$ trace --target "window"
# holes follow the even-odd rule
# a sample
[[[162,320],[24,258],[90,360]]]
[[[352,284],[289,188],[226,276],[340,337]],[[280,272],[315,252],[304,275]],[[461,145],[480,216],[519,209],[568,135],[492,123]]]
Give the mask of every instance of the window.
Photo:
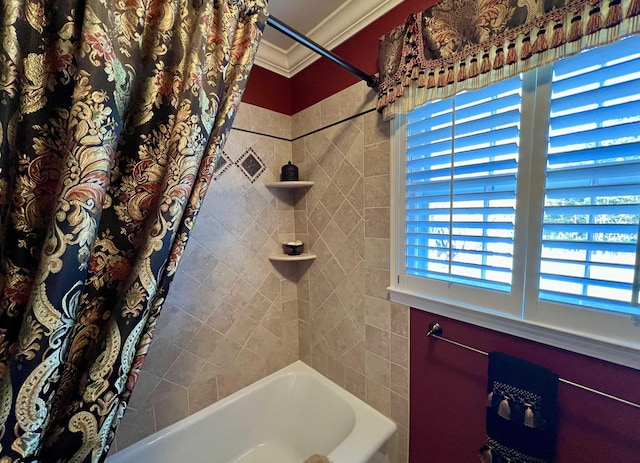
[[[471,308],[561,332],[560,337],[567,333],[635,350],[640,348],[640,257],[638,235],[640,224],[640,37],[633,37],[599,49],[594,49],[482,89],[460,93],[450,98],[428,103],[397,120],[396,145],[402,156],[398,156],[394,239],[397,249],[397,280],[392,287],[392,298],[414,306],[435,301],[455,306],[443,309],[443,314]]]

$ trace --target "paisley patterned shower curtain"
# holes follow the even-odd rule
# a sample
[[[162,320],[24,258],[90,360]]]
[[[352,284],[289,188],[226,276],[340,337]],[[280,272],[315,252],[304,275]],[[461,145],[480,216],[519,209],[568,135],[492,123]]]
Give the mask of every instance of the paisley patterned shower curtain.
[[[266,0],[2,0],[0,11],[0,363],[0,462],[102,462],[133,388],[151,340],[161,308],[236,111],[266,21]]]

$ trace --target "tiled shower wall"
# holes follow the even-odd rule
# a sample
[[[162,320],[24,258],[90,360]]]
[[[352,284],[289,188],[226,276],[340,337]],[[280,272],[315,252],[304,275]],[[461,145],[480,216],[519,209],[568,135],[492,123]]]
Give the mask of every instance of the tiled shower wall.
[[[408,307],[388,302],[387,289],[390,279],[390,144],[389,123],[383,122],[377,112],[366,112],[374,107],[375,94],[361,82],[293,116],[292,126],[293,144],[293,162],[302,168],[300,174],[316,183],[296,205],[296,232],[318,257],[301,278],[298,287],[300,346],[300,358],[337,383],[397,422],[400,429],[385,449],[392,463],[407,463],[408,436]],[[310,135],[304,135],[340,121],[344,121]]]
[[[359,83],[291,117],[249,105],[242,104],[225,149],[227,163],[220,167],[198,218],[163,312],[153,345],[116,438],[116,446],[122,448],[226,396],[273,371],[299,358],[399,423],[399,430],[386,449],[392,463],[407,463],[408,417],[408,307],[389,303],[386,288],[389,283],[389,127],[375,111],[363,114],[373,107],[375,94]],[[281,251],[280,242],[298,237],[318,258],[310,263],[270,263],[267,255]],[[263,183],[279,179],[280,167],[291,159],[299,168],[301,179],[313,180],[316,184],[307,190],[268,190]],[[242,165],[250,153],[267,169],[260,173],[254,163]],[[249,130],[272,136],[261,136],[236,129]]]
[[[264,183],[278,179],[281,166],[291,159],[291,142],[232,129],[224,150],[226,164],[219,167],[198,218],[159,320],[159,326],[125,416],[119,427],[112,453],[199,410],[262,377],[298,359],[297,267],[292,266],[273,267],[267,256],[281,250],[280,242],[294,238],[295,214],[290,192],[266,189]],[[242,105],[233,127],[260,132],[287,139],[291,138],[291,117],[250,105]]]

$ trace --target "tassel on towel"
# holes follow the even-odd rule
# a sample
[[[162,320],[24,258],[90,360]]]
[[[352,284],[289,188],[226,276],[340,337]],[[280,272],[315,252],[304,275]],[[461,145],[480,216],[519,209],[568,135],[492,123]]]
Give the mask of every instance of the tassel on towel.
[[[504,397],[502,401],[500,402],[498,410],[498,415],[507,420],[511,420],[511,412],[509,403],[507,397]]]
[[[524,416],[524,425],[531,428],[535,428],[536,427],[535,422],[535,417],[534,413],[532,409],[532,405],[526,402],[525,406],[526,408]]]

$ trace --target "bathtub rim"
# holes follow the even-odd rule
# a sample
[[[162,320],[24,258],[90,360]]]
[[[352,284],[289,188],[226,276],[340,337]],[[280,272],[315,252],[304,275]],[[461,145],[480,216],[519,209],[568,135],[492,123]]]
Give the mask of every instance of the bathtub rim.
[[[374,455],[388,440],[397,429],[396,423],[359,398],[335,383],[302,361],[298,360],[252,383],[222,399],[164,428],[117,452],[106,460],[106,463],[117,463],[127,457],[129,453],[140,451],[139,449],[153,445],[158,440],[168,438],[190,426],[195,425],[207,416],[245,397],[254,391],[282,376],[301,374],[311,376],[349,403],[355,415],[355,422],[353,428],[344,438],[327,456],[334,463],[367,463]]]

